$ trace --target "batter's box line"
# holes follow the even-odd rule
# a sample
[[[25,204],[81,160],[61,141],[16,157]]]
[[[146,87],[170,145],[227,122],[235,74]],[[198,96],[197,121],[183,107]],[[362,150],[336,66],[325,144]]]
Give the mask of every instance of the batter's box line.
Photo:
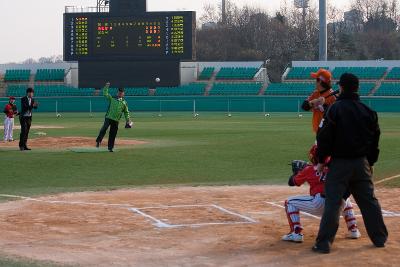
[[[153,222],[153,225],[158,228],[170,229],[179,228],[191,227],[193,228],[207,226],[230,225],[254,224],[259,222],[247,216],[229,210],[217,205],[213,204],[211,205],[185,205],[165,206],[155,207],[133,208],[129,208],[129,210],[146,218]],[[170,224],[156,218],[143,211],[143,210],[148,209],[158,209],[181,208],[189,208],[193,208],[212,207],[230,215],[244,219],[240,222],[222,222],[206,223],[184,224]]]

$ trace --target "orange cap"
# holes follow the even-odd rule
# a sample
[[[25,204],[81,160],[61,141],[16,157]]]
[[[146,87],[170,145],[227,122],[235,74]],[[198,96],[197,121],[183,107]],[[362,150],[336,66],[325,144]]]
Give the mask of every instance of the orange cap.
[[[314,73],[311,73],[311,77],[315,79],[319,79],[324,82],[330,82],[332,80],[332,76],[331,72],[325,69],[319,69],[318,72]]]

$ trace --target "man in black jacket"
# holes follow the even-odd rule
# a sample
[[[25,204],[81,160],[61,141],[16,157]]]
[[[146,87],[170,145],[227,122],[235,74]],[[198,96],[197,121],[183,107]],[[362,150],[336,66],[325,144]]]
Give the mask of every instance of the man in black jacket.
[[[372,180],[373,166],[378,159],[380,131],[377,113],[361,102],[358,94],[359,80],[355,75],[346,73],[340,78],[341,93],[337,101],[326,113],[321,127],[318,132],[317,138],[318,146],[318,159],[320,163],[325,162],[326,157],[331,156],[330,171],[326,178],[325,191],[326,197],[324,213],[321,221],[319,233],[313,251],[321,253],[329,253],[339,225],[340,208],[343,196],[350,192],[360,208],[369,237],[376,247],[384,247],[387,240],[388,234],[383,218],[380,205],[374,194],[374,186]],[[317,170],[322,172],[323,164],[318,164]]]
[[[26,92],[27,95],[25,97],[21,98],[21,110],[19,120],[20,120],[21,128],[19,147],[21,151],[30,150],[32,150],[27,147],[27,142],[31,125],[32,121],[32,110],[37,108],[37,104],[33,98],[34,92],[33,88],[28,88]]]

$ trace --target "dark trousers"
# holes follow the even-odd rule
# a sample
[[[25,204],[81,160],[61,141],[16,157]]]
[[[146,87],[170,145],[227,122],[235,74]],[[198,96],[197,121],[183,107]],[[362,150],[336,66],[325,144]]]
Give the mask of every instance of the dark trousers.
[[[21,116],[19,117],[21,128],[20,139],[19,143],[19,147],[22,148],[26,148],[27,146],[27,142],[32,121],[32,117],[27,117]]]
[[[111,120],[107,118],[106,118],[98,136],[96,140],[96,142],[101,143],[109,127],[110,127],[109,137],[108,142],[108,149],[111,150],[114,148],[115,140],[118,132],[118,128],[119,122],[117,121]]]
[[[371,240],[377,246],[382,245],[387,241],[388,233],[383,218],[380,204],[375,196],[371,170],[368,162],[366,158],[358,158],[356,159],[333,159],[330,165],[330,170],[326,178],[325,191],[326,197],[324,213],[320,224],[320,228],[317,239],[317,245],[323,248],[329,248],[334,241],[339,225],[340,209],[343,197],[348,190],[353,196],[361,211],[366,229]]]

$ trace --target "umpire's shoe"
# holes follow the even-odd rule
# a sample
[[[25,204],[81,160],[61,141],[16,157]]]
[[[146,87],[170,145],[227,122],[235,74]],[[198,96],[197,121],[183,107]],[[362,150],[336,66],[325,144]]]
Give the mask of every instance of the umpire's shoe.
[[[100,146],[100,142],[96,142],[96,148],[99,148]]]
[[[323,246],[316,244],[312,247],[312,251],[317,252],[315,253],[328,254],[330,253],[330,250],[329,246]]]

